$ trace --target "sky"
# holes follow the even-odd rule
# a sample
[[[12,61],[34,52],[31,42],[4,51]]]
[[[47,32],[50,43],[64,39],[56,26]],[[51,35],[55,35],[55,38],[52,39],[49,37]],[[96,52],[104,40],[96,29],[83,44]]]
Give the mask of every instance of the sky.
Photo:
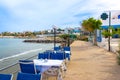
[[[91,17],[98,19],[101,14],[105,11],[107,11],[120,10],[120,0],[0,0],[0,32],[6,32],[4,31],[15,32],[32,31],[37,31],[51,29],[54,27],[60,28],[79,27],[80,27],[80,23],[84,20]]]

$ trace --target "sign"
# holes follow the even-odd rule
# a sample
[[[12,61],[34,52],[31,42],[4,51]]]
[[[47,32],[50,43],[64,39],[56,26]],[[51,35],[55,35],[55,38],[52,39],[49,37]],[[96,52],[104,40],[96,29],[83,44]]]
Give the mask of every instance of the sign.
[[[106,20],[108,18],[108,14],[106,13],[102,13],[101,15],[101,19],[104,20]]]

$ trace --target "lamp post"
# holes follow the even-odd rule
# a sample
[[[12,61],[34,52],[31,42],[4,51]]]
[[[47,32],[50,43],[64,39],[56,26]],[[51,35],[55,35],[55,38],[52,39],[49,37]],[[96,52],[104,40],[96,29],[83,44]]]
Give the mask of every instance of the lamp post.
[[[53,25],[54,35],[54,47],[56,47],[56,26]]]
[[[111,12],[109,10],[109,28],[111,25]],[[108,50],[110,51],[110,36],[108,36],[108,46],[109,46]],[[110,29],[108,29],[109,32],[107,33],[110,33]]]
[[[107,16],[107,13],[102,13],[101,17],[102,19],[103,20],[107,20],[105,19],[109,18],[109,22],[108,31],[108,51],[110,51],[110,29],[109,29],[111,25],[111,12],[110,10]],[[109,15],[109,16],[108,17],[108,15]]]
[[[70,27],[68,30],[68,45],[67,45],[69,48],[70,44],[70,33],[69,35],[70,31]]]

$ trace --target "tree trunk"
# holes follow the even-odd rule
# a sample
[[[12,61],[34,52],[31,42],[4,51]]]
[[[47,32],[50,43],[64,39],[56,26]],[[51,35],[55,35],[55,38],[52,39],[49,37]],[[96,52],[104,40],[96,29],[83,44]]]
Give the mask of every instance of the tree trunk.
[[[108,38],[108,51],[112,51],[110,49],[110,35]]]
[[[70,38],[67,38],[67,45],[69,48],[70,44]]]
[[[94,33],[94,45],[98,46],[97,45],[97,30],[95,30]]]

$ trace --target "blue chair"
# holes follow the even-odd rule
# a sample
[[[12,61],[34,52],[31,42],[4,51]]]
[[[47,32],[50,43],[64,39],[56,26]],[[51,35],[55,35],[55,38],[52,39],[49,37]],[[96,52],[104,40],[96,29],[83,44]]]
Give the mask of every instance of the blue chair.
[[[44,53],[39,53],[38,55],[38,59],[45,59]]]
[[[33,61],[31,60],[19,60],[20,69],[22,73],[26,73],[37,74],[41,72],[38,70],[37,71]]]
[[[70,62],[70,54],[69,53],[65,53],[65,59],[68,59]]]
[[[33,62],[33,60],[19,60],[19,62]]]
[[[45,59],[49,59],[50,57],[50,53],[48,52],[44,52],[44,57]]]
[[[56,54],[57,59],[60,60],[64,60],[65,59],[65,55],[64,51],[57,51]]]
[[[20,71],[17,75],[17,79],[15,80],[41,80],[41,74],[34,74],[24,73],[20,73]]]
[[[53,60],[57,59],[56,56],[55,52],[54,54],[53,52],[50,57],[50,59],[54,59]]]
[[[64,51],[69,51],[70,53],[66,53],[65,57],[66,55],[66,59],[67,57],[69,61],[70,59],[71,52],[71,48],[69,47],[64,47],[64,49],[63,47]]]
[[[53,53],[54,53],[54,50],[47,50],[44,52]]]
[[[12,80],[13,77],[12,74],[0,74],[0,80]]]
[[[52,50],[46,50],[45,52],[41,53],[38,54],[38,59],[50,59],[51,58],[51,54],[55,52]]]
[[[64,51],[71,51],[70,47],[64,47],[64,49],[63,47]]]
[[[51,54],[51,59],[60,60],[64,60],[65,59],[64,52],[62,51],[56,51],[56,53]]]
[[[51,54],[55,53],[54,52],[54,50],[47,50],[43,53],[47,54],[48,59],[51,59]],[[46,57],[46,56],[45,55],[45,57]]]
[[[59,47],[54,47],[54,50],[57,51],[61,50],[61,48]]]

